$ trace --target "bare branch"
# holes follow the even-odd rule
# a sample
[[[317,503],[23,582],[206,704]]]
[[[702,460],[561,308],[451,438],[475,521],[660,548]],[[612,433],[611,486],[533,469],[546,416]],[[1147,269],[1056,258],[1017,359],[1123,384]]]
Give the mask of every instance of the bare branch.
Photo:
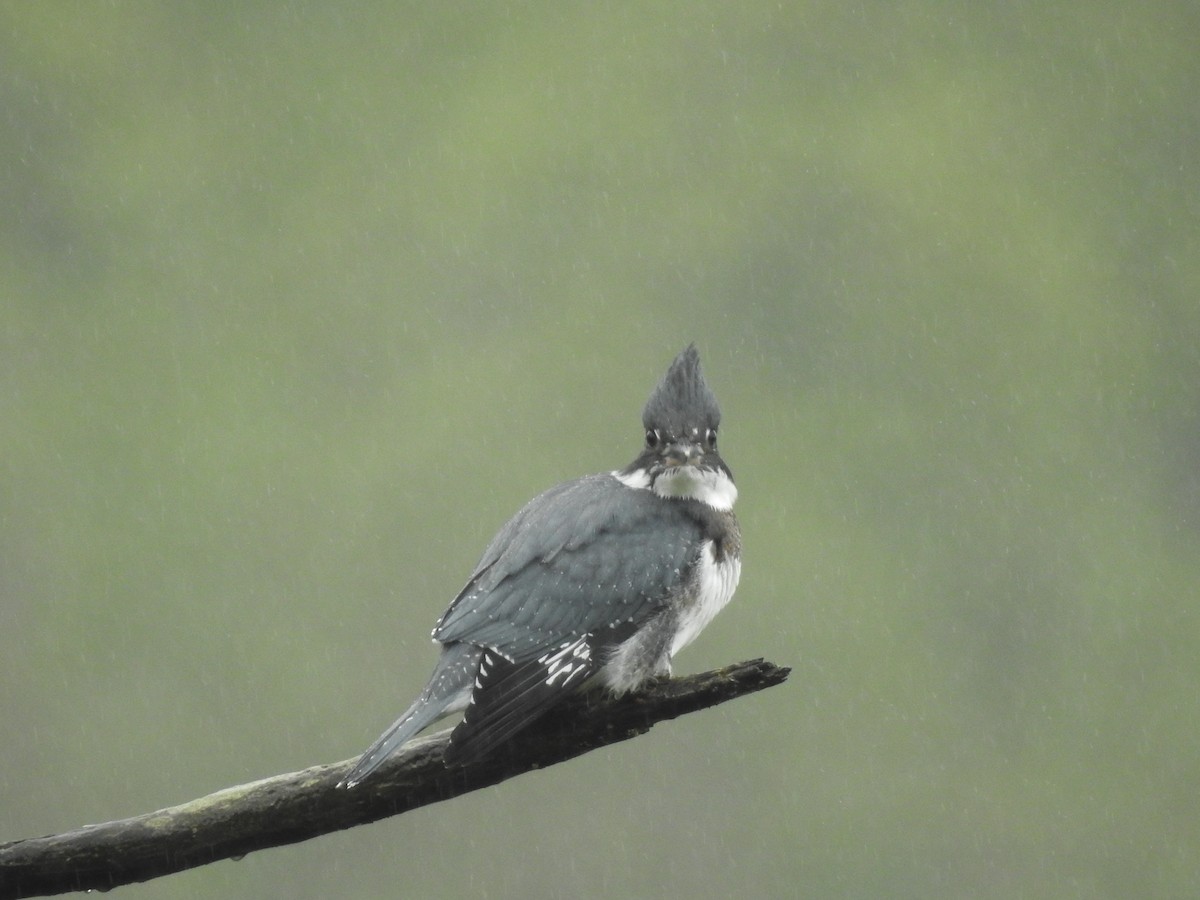
[[[595,692],[572,697],[511,741],[503,752],[463,767],[447,768],[441,758],[448,730],[413,743],[382,766],[365,783],[348,790],[335,787],[355,760],[318,766],[229,788],[171,808],[54,835],[0,844],[0,898],[21,898],[89,889],[105,890],[118,885],[138,882],[271,847],[288,844],[395,815],[420,806],[455,797],[644,733],[655,724],[784,682],[791,671],[759,659],[709,672],[657,683],[633,695],[615,699]]]

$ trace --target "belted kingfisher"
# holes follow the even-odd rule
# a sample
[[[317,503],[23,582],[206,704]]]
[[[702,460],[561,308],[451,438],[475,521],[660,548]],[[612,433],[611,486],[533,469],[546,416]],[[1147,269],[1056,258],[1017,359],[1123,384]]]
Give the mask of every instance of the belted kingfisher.
[[[463,719],[454,727],[443,759],[450,765],[480,759],[549,709],[557,700],[586,683],[597,683],[618,694],[634,690],[648,680],[670,674],[672,657],[695,638],[733,596],[741,569],[740,529],[732,510],[737,494],[731,472],[717,451],[719,405],[702,376],[698,351],[691,344],[679,354],[650,395],[643,412],[645,442],[641,453],[626,468],[562,483],[531,500],[494,536],[467,583],[438,621],[431,635],[443,648],[432,675],[416,701],[361,757],[339,786],[351,787],[365,779],[398,747],[442,716],[464,710]]]

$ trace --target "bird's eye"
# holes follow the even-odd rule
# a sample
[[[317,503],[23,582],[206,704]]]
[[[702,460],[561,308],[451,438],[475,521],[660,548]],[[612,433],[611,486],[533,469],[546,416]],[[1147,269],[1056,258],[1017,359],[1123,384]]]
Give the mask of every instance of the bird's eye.
[[[705,439],[709,449],[716,450],[717,442],[717,431],[713,428],[708,428],[705,435]]]
[[[660,442],[660,436],[658,431],[654,429],[648,429],[645,435],[646,445],[648,449],[653,449],[657,448]]]

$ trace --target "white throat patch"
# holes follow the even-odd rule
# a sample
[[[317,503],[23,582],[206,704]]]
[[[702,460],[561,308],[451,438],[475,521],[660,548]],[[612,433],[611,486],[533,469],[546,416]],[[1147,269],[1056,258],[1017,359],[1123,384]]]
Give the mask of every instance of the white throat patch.
[[[617,470],[612,471],[610,474],[627,487],[637,490],[642,489],[648,489],[650,486],[650,481],[648,473],[643,469],[638,469],[633,472],[627,474]]]
[[[663,471],[651,484],[650,475],[644,470],[640,469],[628,474],[614,471],[613,476],[632,489],[652,489],[656,495],[669,499],[695,499],[721,511],[731,511],[738,494],[736,486],[726,473],[718,469],[709,469],[692,466],[680,466]]]

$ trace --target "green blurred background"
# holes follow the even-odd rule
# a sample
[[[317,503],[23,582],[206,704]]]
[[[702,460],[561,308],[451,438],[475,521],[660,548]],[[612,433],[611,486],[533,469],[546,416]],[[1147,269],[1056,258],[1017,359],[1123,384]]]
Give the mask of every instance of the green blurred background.
[[[492,534],[530,495],[564,478],[624,465],[640,448],[640,406],[673,355],[694,338],[724,409],[723,448],[740,484],[746,560],[738,598],[675,665],[683,673],[760,655],[795,668],[788,685],[658,728],[639,740],[393,820],[123,890],[128,897],[628,896],[633,897],[1184,897],[1200,892],[1200,35],[1196,3],[956,3],[129,4],[5,4],[0,43],[0,841],[38,835],[170,805],[233,784],[359,753],[412,697],[435,659],[427,633]]]

